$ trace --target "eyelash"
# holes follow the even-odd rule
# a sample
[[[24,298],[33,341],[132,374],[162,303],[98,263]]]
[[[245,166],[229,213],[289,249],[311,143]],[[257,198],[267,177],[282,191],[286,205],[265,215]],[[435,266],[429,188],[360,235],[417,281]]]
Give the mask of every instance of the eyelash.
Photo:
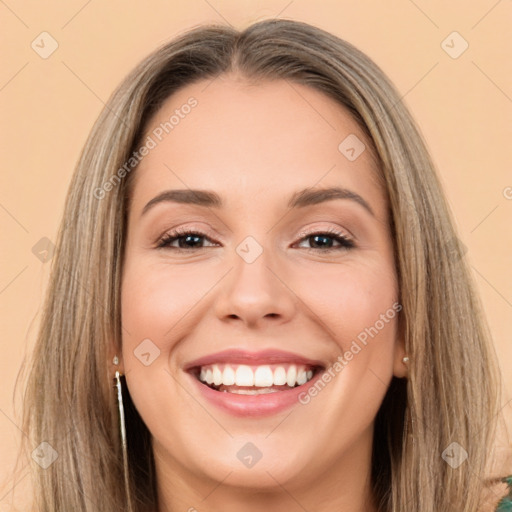
[[[299,242],[314,236],[323,235],[327,235],[327,238],[332,238],[341,244],[339,247],[333,247],[325,249],[317,248],[307,248],[305,250],[325,253],[329,253],[333,251],[345,250],[349,250],[355,247],[354,242],[341,232],[329,228],[325,230],[306,233],[301,233],[300,236]],[[175,231],[165,234],[158,243],[157,248],[167,248],[181,252],[188,252],[203,249],[207,247],[192,248],[188,248],[171,247],[170,244],[189,235],[192,235],[208,239],[207,235],[199,231],[182,229],[176,229]]]

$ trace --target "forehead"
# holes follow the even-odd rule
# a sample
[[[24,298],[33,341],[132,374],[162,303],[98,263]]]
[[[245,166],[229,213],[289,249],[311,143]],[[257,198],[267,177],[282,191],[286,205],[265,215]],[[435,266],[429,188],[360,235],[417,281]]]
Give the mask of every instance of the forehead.
[[[250,203],[263,199],[284,204],[294,191],[305,188],[343,186],[367,197],[377,210],[385,211],[384,196],[378,185],[376,159],[366,137],[358,124],[344,107],[316,89],[284,80],[267,81],[255,84],[233,75],[224,75],[212,80],[197,82],[181,89],[167,99],[148,124],[143,141],[152,141],[152,148],[137,167],[134,178],[133,207],[142,208],[141,201],[146,201],[164,189],[188,188],[214,190],[224,198],[226,207]]]

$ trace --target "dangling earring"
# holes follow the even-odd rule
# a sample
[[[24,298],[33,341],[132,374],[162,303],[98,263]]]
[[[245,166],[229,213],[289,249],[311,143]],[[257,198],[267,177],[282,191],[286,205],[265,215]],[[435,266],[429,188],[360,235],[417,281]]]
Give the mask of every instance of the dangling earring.
[[[124,409],[122,392],[121,373],[116,369],[114,380],[114,386],[117,390],[117,397],[119,413],[121,439],[122,443],[123,463],[125,486],[127,503],[130,503],[128,468],[127,443],[126,438],[126,433]],[[119,362],[117,355],[113,359],[113,364],[117,366]]]

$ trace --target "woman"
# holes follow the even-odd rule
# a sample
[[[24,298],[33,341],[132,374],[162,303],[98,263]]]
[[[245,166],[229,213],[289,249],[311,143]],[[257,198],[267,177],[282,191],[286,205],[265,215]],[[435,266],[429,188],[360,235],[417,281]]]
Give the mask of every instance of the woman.
[[[436,173],[421,137],[395,88],[373,62],[349,43],[305,23],[267,19],[242,31],[216,26],[198,27],[165,45],[141,62],[113,94],[87,141],[70,186],[43,319],[26,396],[25,430],[30,432],[31,447],[38,446],[35,486],[37,510],[172,511],[263,510],[472,512],[494,508],[500,497],[489,483],[499,384],[488,332]]]

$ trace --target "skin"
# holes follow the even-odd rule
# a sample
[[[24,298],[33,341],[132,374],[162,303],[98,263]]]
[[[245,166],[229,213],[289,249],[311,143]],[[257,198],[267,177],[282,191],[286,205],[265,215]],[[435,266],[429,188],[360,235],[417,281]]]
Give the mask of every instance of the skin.
[[[377,183],[375,161],[362,131],[344,108],[320,92],[306,86],[278,81],[251,84],[237,75],[224,75],[213,81],[201,81],[180,90],[167,100],[150,122],[147,136],[193,96],[199,103],[142,161],[136,171],[129,216],[121,301],[124,331],[120,368],[125,374],[131,398],[151,433],[157,471],[160,511],[192,510],[214,512],[286,510],[290,512],[343,510],[349,512],[376,510],[369,486],[373,422],[392,376],[405,377],[403,342],[398,335],[398,316],[388,322],[313,400],[267,417],[235,417],[205,401],[182,368],[196,358],[230,348],[243,348],[250,351],[277,348],[333,364],[363,329],[371,326],[397,302],[398,292],[386,197]],[[297,189],[342,186],[364,197],[375,215],[351,199],[337,199],[294,210],[287,209],[288,199]],[[168,202],[159,203],[142,215],[143,206],[164,190],[187,188],[213,190],[226,202],[222,209]],[[161,237],[176,227],[198,230],[206,235],[193,243],[156,248]],[[367,147],[355,161],[349,161],[337,148],[348,134],[355,134]],[[264,252],[250,265],[236,253],[236,247],[249,235],[259,243]],[[147,367],[133,354],[140,342],[148,337],[161,352]],[[347,250],[331,237],[315,246],[315,238],[301,234],[325,233],[325,229],[335,229],[354,241],[355,247]],[[264,456],[251,468],[246,468],[235,455],[250,440]]]

